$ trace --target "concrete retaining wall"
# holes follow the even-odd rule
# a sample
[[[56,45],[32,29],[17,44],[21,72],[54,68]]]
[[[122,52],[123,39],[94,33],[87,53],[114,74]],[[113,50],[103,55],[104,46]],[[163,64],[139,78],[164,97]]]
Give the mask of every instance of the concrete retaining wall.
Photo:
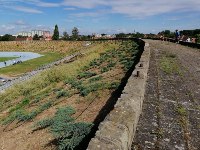
[[[139,117],[142,111],[142,106],[144,98],[145,89],[147,77],[147,74],[149,66],[150,52],[149,44],[147,42],[145,45],[144,51],[141,57],[140,61],[136,66],[136,67],[131,76],[128,80],[127,84],[125,87],[121,96],[118,100],[115,106],[115,107],[100,125],[99,129],[96,133],[95,137],[91,140],[87,149],[88,150],[130,150],[135,133],[137,124],[139,119]]]

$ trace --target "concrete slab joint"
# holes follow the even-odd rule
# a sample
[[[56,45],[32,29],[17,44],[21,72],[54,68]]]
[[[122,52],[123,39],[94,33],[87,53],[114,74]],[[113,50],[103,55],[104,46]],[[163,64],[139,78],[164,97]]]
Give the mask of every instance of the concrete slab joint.
[[[133,71],[131,76],[128,80],[127,84],[124,89],[121,96],[116,103],[114,108],[101,124],[100,123],[99,129],[96,133],[95,137],[91,140],[87,149],[88,150],[130,150],[131,148],[132,141],[134,137],[136,128],[139,118],[140,115],[142,111],[142,106],[144,98],[146,82],[147,80],[147,74],[149,66],[150,52],[149,44],[145,43],[144,51],[141,57],[140,61],[136,66],[134,71]]]

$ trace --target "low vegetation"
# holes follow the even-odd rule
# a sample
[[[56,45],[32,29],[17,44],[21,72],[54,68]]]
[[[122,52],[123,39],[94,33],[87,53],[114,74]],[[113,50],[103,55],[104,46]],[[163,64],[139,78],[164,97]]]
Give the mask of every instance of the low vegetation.
[[[18,57],[0,57],[0,62],[8,61],[9,60],[16,59]]]
[[[105,42],[100,44],[94,44],[86,49],[84,50],[84,54],[78,57],[73,62],[54,67],[44,72],[27,82],[15,86],[4,93],[0,94],[0,113],[7,111],[6,115],[1,117],[1,124],[4,125],[23,123],[24,124],[28,121],[32,120],[34,123],[33,131],[47,128],[57,142],[59,149],[74,149],[90,131],[93,125],[92,123],[100,110],[114,91],[119,87],[121,80],[129,69],[132,67],[138,54],[138,45],[132,41],[112,43]],[[38,120],[37,117],[43,115],[42,119]],[[84,110],[91,109],[88,113]],[[51,112],[49,116],[47,112]]]
[[[2,75],[11,76],[15,76],[20,75],[24,73],[29,72],[38,68],[44,65],[46,65],[54,61],[61,59],[63,56],[63,54],[59,53],[51,52],[53,53],[39,53],[45,56],[43,56],[35,59],[34,59],[26,61],[23,61],[25,62],[19,64],[13,65],[3,68],[1,68],[1,70],[0,74]]]
[[[178,74],[180,75],[181,73],[179,65],[177,64],[177,60],[175,59],[177,59],[175,54],[165,54],[167,55],[160,60],[160,66],[161,70],[168,74],[172,74],[176,73],[174,74]]]

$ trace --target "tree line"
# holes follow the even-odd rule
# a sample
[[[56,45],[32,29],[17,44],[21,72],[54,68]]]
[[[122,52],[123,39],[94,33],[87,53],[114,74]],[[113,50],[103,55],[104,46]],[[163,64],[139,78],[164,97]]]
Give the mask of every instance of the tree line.
[[[52,38],[52,40],[73,40],[71,41],[76,40],[89,40],[93,37],[90,35],[80,35],[79,32],[78,28],[76,27],[73,28],[71,32],[71,37],[65,30],[63,33],[62,38],[60,38],[59,30],[57,25],[55,25],[54,32]]]
[[[77,27],[75,27],[72,29],[72,33],[70,37],[69,34],[65,31],[64,30],[63,35],[61,39],[64,40],[79,40],[80,39],[79,32],[79,31]],[[53,32],[52,40],[59,40],[60,39],[58,26],[56,25],[55,24],[54,34]]]
[[[58,25],[55,25],[55,28],[53,33],[52,40],[87,40],[91,38],[91,36],[90,35],[84,36],[86,35],[79,35],[79,31],[77,27],[75,27],[72,29],[72,33],[71,36],[65,31],[64,30],[63,35],[60,39],[59,28],[58,30]],[[26,38],[28,37],[19,35],[16,37],[9,34],[4,34],[6,35],[0,36],[0,41],[15,41],[17,37],[18,38]],[[39,40],[43,38],[43,36],[38,36],[36,33],[33,37],[33,40]]]

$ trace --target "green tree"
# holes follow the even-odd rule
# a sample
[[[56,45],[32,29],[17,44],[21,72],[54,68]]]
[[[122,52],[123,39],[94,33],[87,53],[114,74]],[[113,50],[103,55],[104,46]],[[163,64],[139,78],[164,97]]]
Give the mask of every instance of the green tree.
[[[52,37],[53,40],[59,40],[59,32],[58,27],[59,26],[55,25],[54,33]]]
[[[1,39],[3,41],[14,41],[15,39],[15,37],[9,34],[6,34],[2,36]]]
[[[77,27],[74,27],[72,30],[72,38],[73,40],[77,40],[79,37],[79,31]]]
[[[70,39],[69,38],[69,36],[67,32],[65,30],[63,33],[63,38],[61,39],[66,40]]]
[[[118,33],[120,34],[116,34],[117,39],[118,38],[122,38],[126,37],[126,34],[124,33]]]
[[[195,36],[197,44],[198,43],[200,43],[200,34],[196,34]]]
[[[33,36],[33,40],[39,40],[40,39],[38,35],[39,34],[36,34]]]

